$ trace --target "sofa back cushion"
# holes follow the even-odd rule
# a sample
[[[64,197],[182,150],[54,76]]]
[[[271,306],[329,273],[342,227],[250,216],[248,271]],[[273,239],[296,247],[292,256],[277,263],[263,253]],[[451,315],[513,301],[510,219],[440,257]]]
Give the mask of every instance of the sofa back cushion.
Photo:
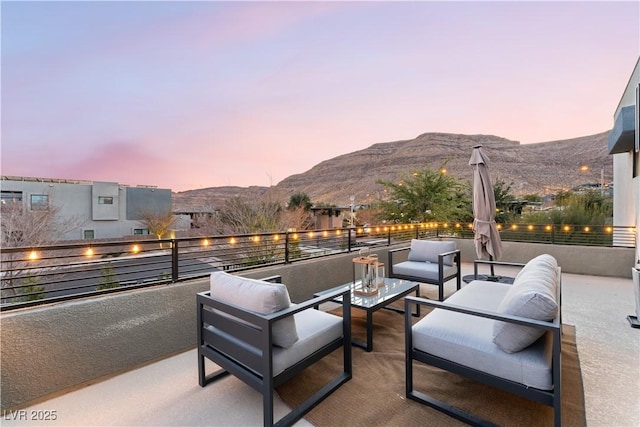
[[[412,239],[410,249],[407,260],[412,261],[438,263],[438,256],[439,254],[452,251],[456,249],[456,243],[453,241],[440,241],[426,240]],[[444,258],[444,265],[453,266],[454,259],[454,255],[449,255]]]
[[[212,273],[210,277],[210,296],[214,299],[260,314],[271,314],[289,308],[291,303],[287,288],[284,284],[274,283],[237,276],[224,272],[218,271]],[[289,317],[276,321],[272,326],[272,341],[274,345],[287,348],[293,345],[298,339],[294,316]]]
[[[505,295],[497,310],[498,313],[518,316],[543,321],[551,321],[558,315],[558,303],[556,299],[559,278],[556,260],[552,256],[544,254],[528,262],[516,277],[512,286]],[[532,344],[544,334],[543,330],[501,321],[495,321],[493,331],[493,342],[504,351],[508,353],[518,352]]]

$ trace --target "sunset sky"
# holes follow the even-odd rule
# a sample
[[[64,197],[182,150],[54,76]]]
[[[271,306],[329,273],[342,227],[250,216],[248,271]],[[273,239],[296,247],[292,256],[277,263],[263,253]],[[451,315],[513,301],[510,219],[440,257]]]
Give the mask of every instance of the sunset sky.
[[[271,186],[291,175],[304,172],[320,162],[382,142],[410,139],[427,132],[491,134],[526,143],[566,139],[608,131],[613,126],[613,115],[640,53],[640,2],[430,2],[162,2],[1,2],[2,175],[106,181],[132,185],[152,185],[177,191],[216,186]]]

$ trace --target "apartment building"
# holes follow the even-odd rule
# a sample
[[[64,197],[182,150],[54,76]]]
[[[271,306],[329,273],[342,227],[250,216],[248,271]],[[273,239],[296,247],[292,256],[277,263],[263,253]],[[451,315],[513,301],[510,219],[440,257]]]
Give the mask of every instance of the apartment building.
[[[613,156],[614,176],[614,216],[613,220],[614,226],[630,226],[635,227],[636,251],[636,262],[640,265],[640,136],[640,58],[639,58],[631,75],[630,79],[625,88],[621,99],[614,113],[614,125],[609,137],[609,154]],[[617,236],[614,236],[615,245]],[[619,236],[621,240],[624,236]]]
[[[2,176],[0,182],[1,202],[4,207],[9,203],[21,203],[23,209],[36,210],[47,210],[55,207],[58,221],[67,221],[74,224],[74,228],[61,238],[65,240],[119,238],[136,235],[150,234],[140,221],[142,213],[146,211],[165,212],[172,209],[172,193],[170,189],[161,189],[150,186],[131,186],[110,182],[101,182],[74,180],[39,178]]]

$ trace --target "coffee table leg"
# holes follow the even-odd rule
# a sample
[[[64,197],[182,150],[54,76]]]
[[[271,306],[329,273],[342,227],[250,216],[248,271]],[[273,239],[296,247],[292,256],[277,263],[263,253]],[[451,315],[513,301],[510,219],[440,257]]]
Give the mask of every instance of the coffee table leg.
[[[367,311],[367,320],[366,324],[367,334],[366,351],[371,353],[373,345],[372,340],[373,340],[372,319],[373,312],[368,310]]]

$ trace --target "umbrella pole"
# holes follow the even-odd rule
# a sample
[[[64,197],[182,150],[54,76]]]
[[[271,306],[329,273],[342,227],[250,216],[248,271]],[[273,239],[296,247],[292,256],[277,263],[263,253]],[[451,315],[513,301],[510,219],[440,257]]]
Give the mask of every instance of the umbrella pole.
[[[490,264],[490,268],[491,276],[493,277],[495,276],[494,271],[494,265],[493,263]],[[493,256],[491,255],[490,255],[489,259],[492,263],[493,260]]]

